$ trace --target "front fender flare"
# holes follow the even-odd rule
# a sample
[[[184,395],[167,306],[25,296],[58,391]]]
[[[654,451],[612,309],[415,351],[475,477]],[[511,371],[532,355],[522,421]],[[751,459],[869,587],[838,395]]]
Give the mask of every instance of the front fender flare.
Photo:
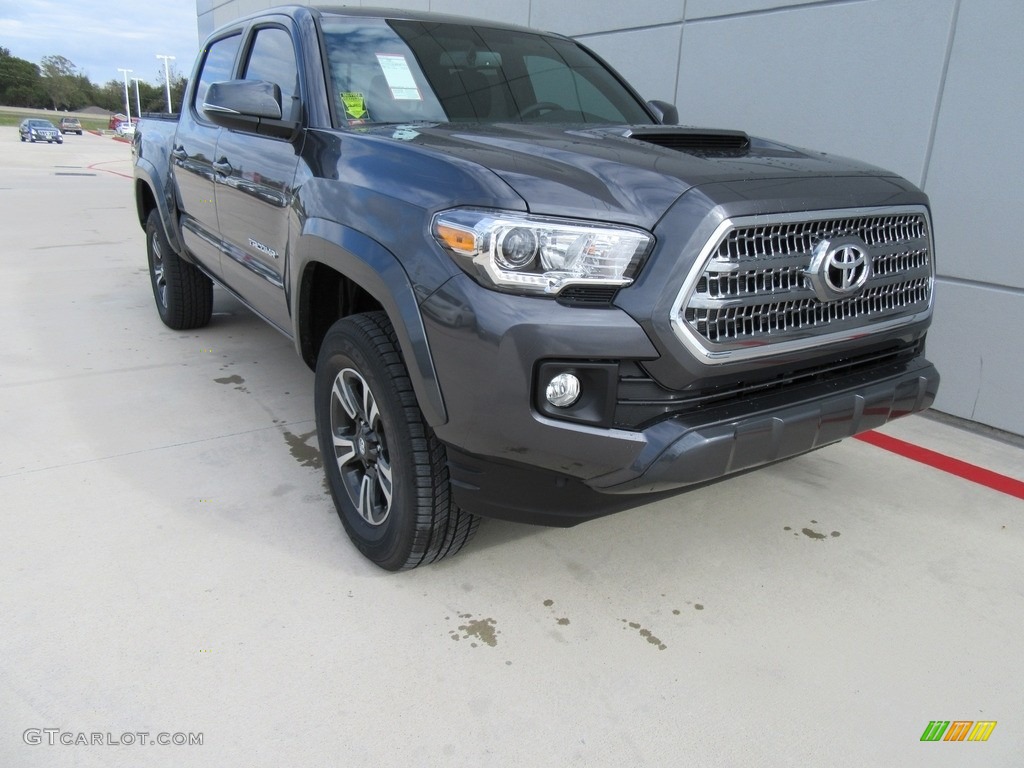
[[[304,221],[292,277],[291,296],[299,297],[305,269],[315,262],[324,264],[356,283],[380,303],[393,325],[421,409],[428,424],[435,428],[447,422],[448,417],[415,293],[408,275],[396,257],[380,243],[353,229],[323,218],[310,218]],[[293,332],[300,354],[302,341],[301,312],[295,311],[293,315]]]

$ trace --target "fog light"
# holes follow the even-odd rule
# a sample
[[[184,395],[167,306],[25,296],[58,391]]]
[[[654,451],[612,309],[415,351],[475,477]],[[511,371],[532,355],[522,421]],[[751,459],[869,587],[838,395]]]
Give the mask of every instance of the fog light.
[[[546,388],[546,399],[552,405],[562,408],[570,406],[578,400],[581,390],[580,380],[574,375],[569,373],[561,373],[554,377],[548,384]]]

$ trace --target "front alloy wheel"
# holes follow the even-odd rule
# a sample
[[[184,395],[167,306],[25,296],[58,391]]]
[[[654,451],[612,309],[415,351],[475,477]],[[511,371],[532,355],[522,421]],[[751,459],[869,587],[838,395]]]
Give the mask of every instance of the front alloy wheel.
[[[334,323],[323,338],[317,362],[314,397],[319,444],[329,489],[346,532],[359,551],[374,563],[387,570],[410,569],[456,553],[472,538],[480,519],[462,509],[453,501],[445,450],[422,415],[393,328],[386,314],[378,311],[349,316]]]
[[[351,368],[346,368],[338,374],[332,387],[330,413],[334,458],[346,492],[359,517],[372,526],[382,525],[388,518],[393,503],[393,476],[386,432],[376,400],[367,382],[359,372]]]

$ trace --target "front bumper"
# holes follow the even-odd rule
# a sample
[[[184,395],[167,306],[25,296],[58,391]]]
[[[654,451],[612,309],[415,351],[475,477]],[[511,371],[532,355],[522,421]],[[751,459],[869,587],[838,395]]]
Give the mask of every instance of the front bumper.
[[[921,358],[884,378],[860,373],[861,382],[848,382],[847,387],[835,392],[835,383],[811,386],[807,392],[785,392],[765,401],[757,400],[739,408],[733,406],[701,415],[699,421],[693,417],[666,420],[647,430],[648,445],[632,467],[590,480],[590,486],[608,493],[654,493],[688,486],[789,458],[880,426],[893,419],[923,410],[934,402],[939,383],[939,374],[932,364]]]
[[[577,361],[587,365],[651,364],[660,354],[642,327],[623,310],[564,307],[552,301],[511,296],[483,289],[466,276],[456,276],[422,304],[424,324],[448,414],[448,422],[434,426],[436,435],[448,448],[450,472],[458,504],[480,515],[544,524],[569,525],[647,502],[652,494],[668,493],[797,455],[878,426],[894,418],[925,409],[933,402],[940,377],[923,355],[923,345],[909,346],[913,353],[817,377],[797,379],[769,388],[744,390],[724,400],[700,402],[637,423],[635,427],[551,418],[538,409],[538,394],[544,361]],[[611,377],[611,403],[624,401],[623,381]]]
[[[547,525],[570,526],[744,471],[793,457],[879,426],[895,418],[924,410],[934,402],[940,375],[929,361],[920,358],[886,372],[863,373],[843,383],[816,384],[761,399],[664,420],[643,431],[644,447],[630,466],[583,481],[544,469],[489,459],[449,450],[449,463],[456,501],[467,510],[486,516]]]

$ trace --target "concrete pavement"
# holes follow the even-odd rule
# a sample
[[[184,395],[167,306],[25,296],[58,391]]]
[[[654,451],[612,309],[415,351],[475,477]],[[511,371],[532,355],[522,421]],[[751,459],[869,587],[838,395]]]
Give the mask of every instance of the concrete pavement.
[[[286,340],[218,289],[212,326],[188,334],[168,331],[155,313],[131,191],[130,147],[107,138],[67,136],[64,146],[19,144],[15,128],[0,128],[0,754],[0,766],[733,766],[1012,766],[1024,752],[1021,638],[1024,634],[1024,501],[853,440],[780,465],[565,531],[486,521],[474,542],[452,560],[404,574],[386,574],[363,560],[349,543],[322,484],[312,422],[312,377]],[[1022,447],[916,416],[883,431],[1019,479],[1024,476]],[[919,738],[931,720],[997,721],[987,743],[922,743]]]

